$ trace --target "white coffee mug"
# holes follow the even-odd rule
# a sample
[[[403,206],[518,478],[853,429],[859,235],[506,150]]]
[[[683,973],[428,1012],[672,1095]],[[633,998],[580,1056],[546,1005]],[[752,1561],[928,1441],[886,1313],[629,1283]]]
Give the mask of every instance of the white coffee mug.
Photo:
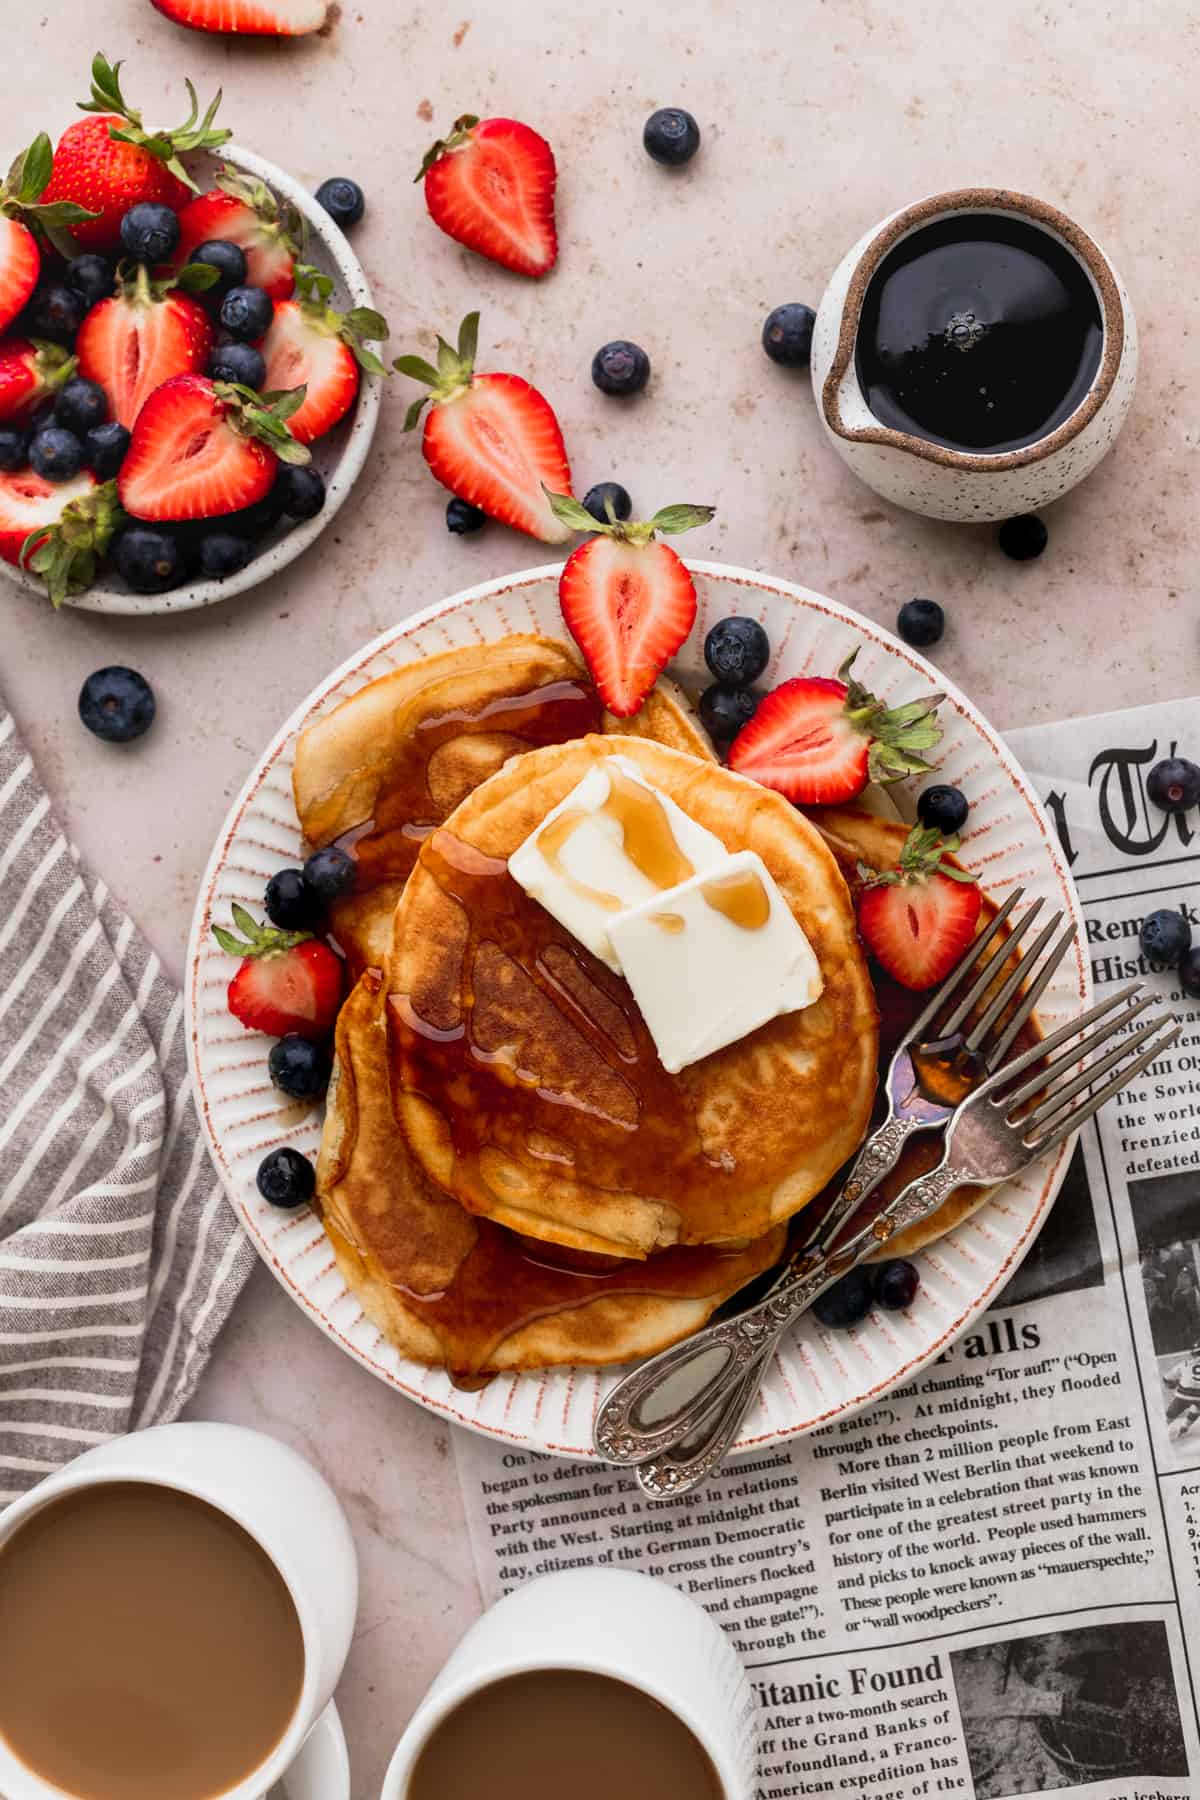
[[[385,1777],[381,1800],[405,1800],[409,1782],[422,1750],[439,1724],[473,1693],[511,1676],[546,1670],[583,1671],[613,1678],[642,1691],[676,1715],[705,1749],[717,1773],[724,1800],[752,1800],[755,1783],[757,1736],[755,1698],[742,1664],[723,1630],[698,1606],[668,1584],[629,1571],[589,1568],[549,1575],[530,1582],[499,1602],[469,1630],[421,1703],[398,1746]]]
[[[236,1522],[257,1542],[278,1569],[295,1605],[303,1637],[304,1673],[300,1699],[290,1724],[270,1757],[218,1800],[259,1800],[281,1779],[290,1800],[351,1800],[349,1765],[344,1735],[331,1699],[349,1651],[357,1607],[357,1561],[348,1522],[331,1488],[309,1464],[287,1446],[260,1433],[222,1423],[182,1422],[131,1434],[92,1449],[43,1482],[0,1515],[0,1548],[39,1509],[67,1494],[111,1481],[158,1484],[203,1500]],[[8,1800],[64,1800],[63,1790],[34,1773],[0,1741],[0,1793]]]

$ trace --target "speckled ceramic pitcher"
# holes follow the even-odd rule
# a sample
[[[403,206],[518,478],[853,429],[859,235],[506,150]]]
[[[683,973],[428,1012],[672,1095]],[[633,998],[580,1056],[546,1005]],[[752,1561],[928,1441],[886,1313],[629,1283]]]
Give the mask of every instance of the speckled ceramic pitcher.
[[[1067,492],[1098,464],[1122,427],[1133,397],[1138,357],[1135,319],[1124,285],[1104,252],[1088,234],[1058,210],[1032,197],[1002,189],[967,188],[927,198],[891,215],[864,235],[838,266],[820,303],[812,346],[812,377],[817,405],[833,446],[859,477],[883,497],[907,509],[941,519],[979,523],[1037,510]],[[1095,293],[1103,328],[1099,362],[1089,387],[1072,413],[1046,435],[1015,449],[990,454],[952,448],[884,425],[870,410],[856,368],[856,343],[868,285],[887,254],[917,229],[942,221],[977,213],[1009,214],[1053,237],[1082,265]]]

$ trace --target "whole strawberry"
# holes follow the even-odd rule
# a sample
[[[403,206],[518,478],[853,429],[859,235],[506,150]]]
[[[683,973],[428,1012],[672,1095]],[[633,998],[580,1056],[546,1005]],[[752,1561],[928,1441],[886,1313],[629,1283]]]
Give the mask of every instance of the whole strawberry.
[[[242,959],[227,988],[227,1002],[230,1012],[247,1028],[278,1038],[293,1033],[310,1040],[321,1040],[332,1031],[343,995],[343,963],[327,943],[306,932],[281,930],[257,923],[244,907],[234,903],[231,914],[241,936],[215,925],[212,932],[222,950]]]
[[[976,877],[950,859],[960,845],[957,836],[945,838],[936,830],[918,825],[912,829],[902,849],[896,870],[876,871],[861,866],[859,872],[864,884],[858,900],[858,924],[864,942],[882,967],[907,989],[924,991],[939,984],[950,973],[974,937],[983,903]]]
[[[144,127],[141,114],[124,99],[119,78],[120,63],[111,66],[100,52],[93,58],[90,100],[79,107],[91,116],[66,128],[53,154],[53,169],[41,200],[45,203],[72,203],[87,208],[92,216],[71,228],[80,247],[104,253],[118,248],[121,217],[138,202],[159,202],[178,210],[196,187],[179,158],[190,151],[215,148],[230,138],[230,131],[212,126],[222,96],[218,93],[201,119],[196,92],[190,80],[185,83],[192,104],[188,119],[179,127],[158,132]]]
[[[479,313],[474,311],[461,322],[457,350],[438,336],[437,367],[421,357],[403,356],[394,360],[395,370],[431,387],[431,394],[414,402],[405,419],[405,431],[414,430],[427,403],[431,407],[423,428],[423,454],[434,476],[455,495],[501,522],[551,545],[568,542],[573,530],[555,515],[547,492],[570,494],[571,478],[560,426],[548,401],[523,378],[508,373],[475,373]]]
[[[555,515],[568,529],[596,534],[571,554],[559,578],[559,601],[566,624],[584,656],[598,692],[608,711],[620,718],[636,715],[663,668],[687,637],[696,617],[697,599],[691,576],[675,550],[657,540],[657,533],[677,534],[710,521],[716,509],[708,506],[669,505],[644,522],[618,520],[610,505],[608,522],[600,523],[570,496],[548,494]]]
[[[935,709],[944,697],[939,693],[891,710],[857,681],[851,673],[857,649],[842,664],[837,677],[807,676],[792,678],[771,691],[733,741],[728,754],[728,766],[802,805],[839,805],[854,799],[871,781],[885,784],[913,774],[928,773],[932,767],[923,754],[939,742],[941,735]]]
[[[358,307],[344,314],[329,307],[334,282],[314,268],[301,264],[294,270],[298,298],[277,303],[270,328],[260,346],[266,362],[265,391],[275,391],[306,387],[305,401],[289,421],[292,434],[299,443],[310,443],[330,431],[348,412],[358,393],[361,370],[385,377],[389,371],[364,340],[381,341],[389,335],[388,323],[376,310]]]
[[[48,243],[68,260],[75,256],[78,245],[70,233],[82,229],[94,216],[78,204],[64,200],[48,201],[43,195],[52,171],[52,154],[49,137],[42,132],[14,162],[0,188],[0,332],[7,328],[29,300],[38,279],[42,262],[40,242]]]
[[[423,182],[428,212],[444,232],[470,249],[514,271],[536,277],[547,273],[557,259],[557,242],[554,213],[556,166],[550,144],[533,129],[509,117],[482,120],[469,113],[456,119],[446,140],[438,140],[426,154],[416,179]]]

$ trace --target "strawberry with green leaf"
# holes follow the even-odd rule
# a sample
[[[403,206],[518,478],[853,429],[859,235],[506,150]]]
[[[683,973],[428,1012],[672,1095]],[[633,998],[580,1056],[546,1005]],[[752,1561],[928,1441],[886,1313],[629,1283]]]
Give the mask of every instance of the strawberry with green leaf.
[[[386,320],[376,310],[360,306],[343,313],[329,306],[334,281],[311,266],[300,264],[294,272],[298,297],[276,304],[273,320],[260,348],[266,362],[265,386],[279,391],[305,386],[305,402],[290,420],[291,433],[300,443],[309,443],[324,435],[346,415],[358,394],[361,371],[384,377],[389,371],[367,343],[384,341],[390,333]]]
[[[292,1033],[318,1041],[332,1031],[343,996],[344,964],[328,944],[305,931],[288,931],[257,923],[244,907],[234,903],[231,914],[241,936],[215,925],[212,932],[221,949],[242,959],[227,989],[228,1010],[246,1027],[278,1038]]]
[[[11,338],[0,341],[0,423],[26,419],[43,400],[55,393],[70,380],[77,367],[77,359],[59,345],[36,339]]]
[[[892,709],[852,677],[857,648],[843,663],[836,678],[806,675],[785,681],[768,695],[733,741],[728,754],[728,766],[802,805],[838,805],[856,798],[870,781],[884,784],[933,769],[923,753],[935,747],[942,737],[935,710],[945,696],[938,694]]]
[[[863,940],[881,966],[907,989],[924,990],[937,986],[949,974],[974,938],[983,902],[976,877],[951,859],[960,842],[957,836],[945,837],[934,829],[918,825],[909,832],[895,870],[877,871],[860,864],[859,875],[864,884],[858,900],[858,924]]]
[[[99,566],[116,531],[127,522],[117,497],[115,480],[97,486],[92,475],[83,474],[70,484],[47,484],[31,470],[14,476],[0,476],[0,554],[42,577],[53,605],[57,610],[68,597],[86,591],[93,584]],[[7,556],[7,511],[11,499],[20,493],[25,507],[41,509],[44,521],[30,526],[15,557]]]
[[[690,573],[674,549],[659,541],[659,534],[677,534],[711,521],[715,508],[682,504],[663,508],[647,521],[619,521],[609,505],[609,522],[601,524],[569,495],[546,493],[556,518],[568,529],[596,534],[569,556],[559,578],[559,600],[565,622],[583,654],[597,690],[607,709],[619,718],[637,713],[665,665],[687,638],[695,619],[698,602]]]
[[[201,244],[215,239],[237,243],[246,257],[248,283],[263,289],[276,302],[289,298],[294,290],[294,267],[302,255],[307,230],[303,215],[288,202],[281,202],[265,182],[225,164],[212,189],[187,202],[179,213],[180,237],[175,259],[178,266],[186,263]]]
[[[196,374],[183,374],[168,380],[149,397],[139,413],[118,479],[119,498],[126,511],[138,519],[158,523],[209,519],[240,511],[264,498],[272,487],[279,463],[306,464],[311,453],[292,437],[287,421],[304,405],[304,388],[285,394],[262,394],[238,384],[211,380]]]
[[[108,253],[118,248],[120,219],[135,204],[145,201],[164,203],[177,211],[197,189],[180,158],[191,151],[218,148],[232,133],[212,124],[222,98],[219,91],[201,118],[195,87],[185,81],[192,109],[180,127],[156,131],[144,125],[141,113],[127,102],[120,85],[121,63],[111,64],[99,52],[93,59],[90,97],[79,109],[90,115],[68,127],[55,148],[42,203],[70,204],[88,211],[70,230],[80,248]]]
[[[4,331],[29,300],[38,279],[41,266],[40,239],[69,260],[78,253],[79,243],[72,235],[96,215],[70,200],[48,200],[44,194],[51,177],[53,156],[48,135],[40,132],[29,147],[16,158],[0,188],[0,331]]]
[[[85,318],[75,341],[81,375],[99,383],[108,395],[114,418],[131,431],[148,396],[173,376],[203,370],[213,345],[213,328],[207,313],[194,296],[220,280],[218,271],[203,264],[188,265],[178,275],[154,280],[144,264],[121,265],[115,295],[93,307]]]

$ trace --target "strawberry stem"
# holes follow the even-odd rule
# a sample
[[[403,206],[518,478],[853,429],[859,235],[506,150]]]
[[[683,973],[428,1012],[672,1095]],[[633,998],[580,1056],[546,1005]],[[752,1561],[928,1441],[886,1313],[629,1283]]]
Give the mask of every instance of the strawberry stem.
[[[69,201],[40,204],[39,197],[51,179],[53,155],[48,135],[43,132],[14,161],[0,189],[0,212],[26,225],[70,261],[78,252],[78,246],[69,231],[69,226],[99,217],[98,213]]]
[[[337,336],[350,350],[362,369],[371,374],[386,376],[390,373],[378,356],[367,348],[364,340],[382,341],[390,335],[390,328],[381,314],[373,308],[357,307],[343,314],[329,306],[334,284],[331,277],[308,265],[298,264],[295,269],[295,282],[302,314],[314,329],[328,336]]]
[[[478,341],[479,313],[475,310],[464,318],[459,329],[457,350],[438,334],[436,367],[422,357],[406,355],[394,359],[392,367],[398,372],[427,385],[432,391],[413,402],[406,415],[404,431],[414,429],[426,404],[443,404],[470,387],[473,380]]]
[[[78,103],[80,111],[105,115],[115,114],[126,122],[123,127],[109,126],[111,139],[136,146],[164,163],[170,172],[194,192],[200,191],[180,160],[181,155],[200,149],[213,149],[228,141],[232,134],[229,129],[214,127],[213,121],[223,98],[220,89],[201,118],[198,97],[192,81],[184,78],[191,105],[188,117],[180,127],[150,132],[144,125],[141,113],[126,101],[120,85],[121,61],[111,65],[99,51],[92,59],[90,101]]]
[[[216,180],[216,187],[254,213],[260,227],[266,235],[275,239],[281,249],[293,258],[302,256],[307,240],[307,223],[303,215],[289,202],[282,203],[266,183],[255,177],[247,177],[230,164],[224,164]]]
[[[639,547],[652,542],[658,534],[668,535],[681,533],[707,523],[715,516],[715,507],[704,505],[676,504],[661,509],[648,521],[619,521],[609,503],[606,509],[609,514],[607,521],[599,521],[571,496],[556,494],[543,484],[543,491],[557,519],[575,530],[610,536],[618,541]]]
[[[469,141],[470,134],[480,121],[478,116],[470,113],[458,116],[446,138],[436,140],[425,154],[413,183],[419,183],[431,167],[447,153],[462,147]]]
[[[243,935],[239,938],[235,933],[215,924],[212,928],[214,937],[222,950],[243,959],[275,955],[291,949],[313,938],[314,934],[308,931],[288,931],[257,922],[249,912],[237,902],[231,907],[234,923]]]
[[[857,646],[838,669],[838,679],[847,686],[844,714],[854,727],[872,740],[868,756],[868,779],[883,785],[911,775],[929,773],[935,766],[921,753],[936,746],[943,735],[935,711],[946,696],[939,692],[891,710],[853,677],[852,667],[860,651]]]
[[[118,500],[115,479],[68,503],[54,526],[34,528],[23,541],[18,558],[20,565],[43,577],[54,608],[58,610],[68,596],[86,591],[94,582],[99,562],[116,532],[127,520]]]
[[[858,873],[865,886],[918,884],[937,873],[959,883],[970,884],[978,881],[977,875],[943,859],[953,855],[960,847],[961,839],[956,835],[945,837],[935,828],[918,825],[912,827],[902,847],[896,870],[878,871],[861,862],[858,866]]]
[[[213,384],[215,396],[222,403],[226,423],[239,434],[262,441],[282,462],[294,465],[309,464],[312,452],[293,437],[288,422],[303,404],[307,393],[306,384],[290,390],[275,390],[262,394],[242,384],[218,381]]]

